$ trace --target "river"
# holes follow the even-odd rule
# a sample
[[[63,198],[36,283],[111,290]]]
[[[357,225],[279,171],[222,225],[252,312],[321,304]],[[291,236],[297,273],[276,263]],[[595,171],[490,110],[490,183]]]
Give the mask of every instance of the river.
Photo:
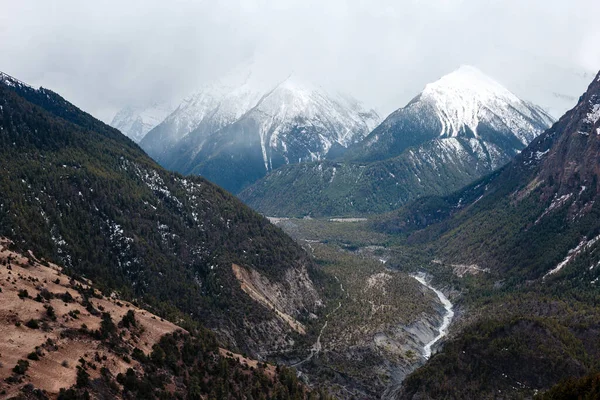
[[[425,279],[425,275],[410,275],[415,279],[423,285],[435,292],[446,311],[443,319],[442,323],[438,329],[438,335],[432,340],[426,344],[423,349],[423,355],[425,359],[429,359],[431,355],[433,345],[447,335],[450,324],[454,316],[453,305],[445,295],[440,291],[429,284]]]

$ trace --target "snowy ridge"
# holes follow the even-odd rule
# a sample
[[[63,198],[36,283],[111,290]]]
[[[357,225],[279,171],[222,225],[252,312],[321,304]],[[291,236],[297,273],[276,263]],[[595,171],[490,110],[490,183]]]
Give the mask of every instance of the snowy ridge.
[[[269,150],[276,150],[282,153],[288,164],[296,161],[289,154],[288,143],[300,138],[290,138],[291,133],[298,127],[301,135],[305,135],[311,144],[306,143],[307,152],[305,157],[297,161],[315,161],[323,158],[334,143],[346,147],[364,138],[379,120],[378,116],[375,111],[366,112],[358,101],[342,94],[336,93],[329,93],[324,89],[303,81],[295,76],[290,76],[271,91],[250,111],[246,117],[256,120],[259,124],[259,133],[266,171],[273,169]],[[308,130],[315,132],[309,135]]]
[[[155,158],[160,158],[159,153],[165,149],[172,148],[195,130],[200,131],[195,133],[196,137],[192,142],[199,147],[193,152],[194,156],[201,148],[206,136],[215,132],[224,127],[233,123],[257,104],[264,95],[275,87],[277,81],[267,81],[252,70],[244,67],[236,69],[220,79],[204,85],[187,97],[154,129],[149,132],[139,144]]]
[[[521,100],[515,95],[504,87],[475,68],[470,66],[461,66],[459,69],[426,86],[421,95],[420,100],[433,104],[442,126],[440,137],[455,137],[470,131],[477,137],[480,123],[484,122],[499,130],[509,129],[520,141],[523,145],[527,145],[535,136],[541,132],[533,127],[530,121],[540,119],[548,126],[553,122],[552,118],[543,111]]]
[[[390,114],[354,151],[354,158],[360,160],[379,160],[397,156],[410,147],[418,146],[436,138],[443,139],[454,138],[461,139],[460,145],[470,152],[475,152],[478,159],[488,159],[495,168],[506,162],[524,148],[553,123],[553,119],[540,108],[522,100],[498,83],[473,67],[463,66],[457,70],[432,83],[426,85],[423,91],[406,105]]]
[[[265,93],[273,89],[275,83],[267,83],[252,71],[243,71],[237,70],[229,75],[215,82],[203,87],[190,97],[186,98],[174,113],[167,119],[174,121],[178,131],[177,137],[184,136],[197,128],[199,124],[203,122],[208,123],[218,129],[234,122],[249,110],[255,106]]]
[[[9,75],[1,71],[0,72],[0,80],[8,86],[23,86],[34,89],[33,88],[33,87]]]

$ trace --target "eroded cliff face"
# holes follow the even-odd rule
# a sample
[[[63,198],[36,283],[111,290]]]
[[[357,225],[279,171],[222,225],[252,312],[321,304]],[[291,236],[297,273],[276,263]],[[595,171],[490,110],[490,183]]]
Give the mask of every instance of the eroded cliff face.
[[[318,318],[316,314],[323,306],[323,302],[311,279],[304,265],[286,271],[282,280],[274,283],[256,270],[232,263],[232,270],[239,283],[242,290],[250,297],[250,301],[256,305],[270,311],[274,314],[274,318],[255,324],[248,324],[247,328],[270,333],[266,336],[263,344],[256,343],[258,355],[267,351],[271,353],[291,347],[295,344],[292,334],[306,335],[306,328],[305,323],[301,322]]]

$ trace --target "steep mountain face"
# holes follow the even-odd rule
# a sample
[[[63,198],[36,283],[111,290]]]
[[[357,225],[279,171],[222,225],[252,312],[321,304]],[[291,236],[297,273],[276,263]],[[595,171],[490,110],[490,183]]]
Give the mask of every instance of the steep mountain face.
[[[114,117],[110,125],[123,133],[138,144],[146,134],[164,120],[167,116],[173,112],[174,108],[171,104],[163,104],[155,103],[148,107],[126,107],[120,110]]]
[[[193,137],[197,147],[201,146],[210,134],[234,122],[238,119],[256,104],[264,94],[272,89],[272,84],[264,81],[251,72],[243,70],[237,70],[227,76],[211,84],[205,86],[187,98],[166,118],[141,141],[140,145],[151,156],[161,164],[166,167],[183,155],[177,153],[178,143],[192,131],[197,131]]]
[[[240,198],[257,210],[270,215],[351,215],[390,211],[423,195],[447,194],[504,165],[547,127],[553,120],[540,109],[521,100],[504,88],[472,67],[462,68],[427,86],[424,91],[405,107],[393,113],[361,142],[350,148],[345,156],[337,163],[325,162],[303,165],[290,165],[275,171],[240,193]],[[281,196],[281,192],[291,190],[294,196]]]
[[[600,268],[600,218],[598,176],[600,172],[600,74],[598,74],[576,106],[534,141],[504,168],[447,197],[422,199],[379,221],[378,229],[405,234],[407,244],[426,246],[438,261],[451,265],[471,265],[482,271],[487,271],[465,296],[465,304],[472,312],[462,330],[420,370],[406,380],[402,398],[495,398],[500,391],[510,399],[548,389],[568,376],[580,377],[595,370],[600,356],[600,345],[597,340],[600,330],[598,309]]]
[[[321,308],[320,288],[312,280],[317,272],[313,263],[303,250],[280,230],[221,189],[199,177],[185,177],[165,171],[144,154],[140,148],[118,131],[103,124],[47,89],[34,89],[3,74],[0,85],[0,170],[0,234],[10,238],[21,250],[31,250],[40,257],[60,263],[69,271],[94,279],[102,290],[117,290],[129,298],[136,298],[158,313],[174,321],[201,322],[216,331],[219,339],[235,348],[253,352],[265,349],[275,350],[291,346]],[[244,283],[234,273],[234,265],[244,267],[260,284],[259,295],[271,299],[268,305],[255,300],[243,290]]]
[[[261,177],[271,170],[285,164],[322,159],[332,152],[337,153],[365,137],[380,119],[374,110],[366,111],[359,102],[347,96],[328,92],[324,89],[304,82],[292,76],[274,82],[272,77],[265,80],[248,71],[244,73],[237,73],[203,89],[188,99],[172,114],[148,134],[140,144],[152,157],[165,167],[184,173],[199,174],[233,192],[237,191]]]
[[[468,229],[458,231],[446,236],[445,231],[470,224],[479,225],[475,232],[485,229],[492,231],[502,222],[491,215],[520,219],[519,227],[524,230],[513,236],[516,227],[511,225],[500,228],[489,241],[502,240],[507,245],[522,247],[524,238],[539,240],[540,228],[548,229],[563,218],[569,223],[560,229],[569,229],[580,226],[595,215],[595,200],[597,195],[598,157],[600,153],[600,140],[598,128],[600,117],[600,83],[596,77],[575,108],[567,113],[551,128],[538,137],[509,164],[497,172],[447,197],[422,199],[400,210],[394,218],[386,220],[384,229],[415,233],[412,240],[418,241],[425,238],[425,232],[448,240],[448,244],[463,243],[455,249],[447,248],[448,255],[463,251],[467,245],[482,247],[481,237],[466,238]],[[512,262],[519,257],[515,252],[509,255],[510,261],[503,257],[490,257],[496,253],[474,251],[469,255],[490,267],[516,268]],[[534,247],[523,247],[522,252],[540,251],[539,256],[560,258],[564,250],[555,243],[546,250],[540,243]],[[562,240],[577,245],[583,231],[567,239],[564,232]],[[539,270],[531,277],[548,272],[539,264]],[[594,234],[594,227],[588,226],[587,236]],[[479,224],[485,217],[491,217],[484,225]],[[552,235],[542,235],[549,239]]]
[[[552,123],[552,118],[539,108],[523,101],[505,88],[473,67],[463,66],[457,70],[426,86],[424,90],[406,106],[394,112],[365,139],[350,152],[350,158],[365,161],[386,159],[399,155],[409,147],[416,146],[436,138],[463,138],[470,139],[465,146],[465,150],[483,155],[487,154],[487,161],[493,170],[502,165],[530,142]],[[496,158],[499,149],[504,157]]]

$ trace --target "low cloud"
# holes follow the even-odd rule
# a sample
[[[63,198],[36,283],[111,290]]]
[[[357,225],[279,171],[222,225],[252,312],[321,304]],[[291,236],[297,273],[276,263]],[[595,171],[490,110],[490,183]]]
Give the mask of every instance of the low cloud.
[[[101,1],[60,0],[56,1],[3,1],[0,19],[0,69],[32,84],[52,88],[86,110],[108,122],[120,107],[182,98],[204,83],[212,80],[249,58],[257,59],[267,74],[294,71],[318,83],[330,85],[354,95],[385,113],[401,106],[431,81],[463,64],[474,64],[524,97],[537,101],[546,91],[577,93],[583,90],[583,82],[600,67],[600,27],[597,23],[600,7],[598,0],[562,1],[465,0],[393,1],[334,0],[228,1]]]

